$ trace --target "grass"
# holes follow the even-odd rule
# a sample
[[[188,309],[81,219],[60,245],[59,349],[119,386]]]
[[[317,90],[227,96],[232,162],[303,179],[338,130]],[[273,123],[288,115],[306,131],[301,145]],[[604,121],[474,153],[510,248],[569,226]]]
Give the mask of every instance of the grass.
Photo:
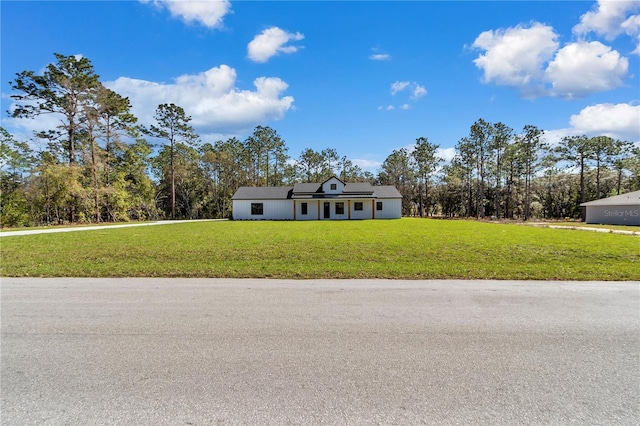
[[[1,276],[150,277],[258,277],[308,279],[312,278],[471,279],[610,280],[640,280],[640,237],[467,221],[402,219],[385,221],[242,222],[208,222],[132,228],[119,228],[71,233],[49,234],[4,238],[0,241],[2,260],[0,270]]]

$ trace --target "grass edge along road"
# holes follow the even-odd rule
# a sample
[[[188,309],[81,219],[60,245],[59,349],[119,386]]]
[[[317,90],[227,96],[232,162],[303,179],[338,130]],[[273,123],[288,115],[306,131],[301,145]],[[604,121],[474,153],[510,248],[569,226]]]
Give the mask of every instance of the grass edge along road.
[[[178,277],[314,279],[323,278],[462,279],[601,280],[640,280],[640,239],[633,236],[520,226],[461,220],[437,220],[404,218],[399,220],[280,222],[207,222],[181,223],[165,226],[119,228],[67,233],[22,236],[1,239],[0,276],[115,277]]]

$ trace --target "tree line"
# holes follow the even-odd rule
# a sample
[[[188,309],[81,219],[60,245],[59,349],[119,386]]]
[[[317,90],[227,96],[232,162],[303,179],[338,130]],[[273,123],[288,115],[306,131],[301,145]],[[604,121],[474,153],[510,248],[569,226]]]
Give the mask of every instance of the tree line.
[[[225,218],[231,216],[231,197],[240,186],[272,186],[291,185],[297,182],[321,182],[334,175],[346,182],[364,182],[395,186],[403,194],[403,215],[428,216],[527,219],[533,217],[556,218],[581,218],[580,203],[614,194],[640,189],[640,151],[633,144],[603,136],[594,137],[578,136],[565,137],[557,146],[551,147],[545,142],[543,132],[533,125],[527,125],[519,133],[502,123],[489,123],[480,118],[470,128],[469,135],[457,141],[455,158],[447,165],[438,154],[439,146],[422,137],[417,138],[413,149],[397,149],[387,157],[376,174],[363,170],[334,148],[315,150],[308,148],[293,159],[283,138],[271,127],[258,125],[244,141],[234,138],[204,144],[190,124],[191,118],[179,105],[167,103],[157,106],[151,127],[142,126],[131,112],[130,100],[103,86],[88,58],[55,54],[56,62],[49,64],[41,75],[29,70],[18,73],[11,83],[15,108],[8,113],[15,118],[43,119],[53,113],[59,121],[53,128],[34,134],[37,143],[20,140],[0,127],[0,226],[26,226],[71,223],[152,220],[167,218]],[[35,151],[32,146],[45,147]]]

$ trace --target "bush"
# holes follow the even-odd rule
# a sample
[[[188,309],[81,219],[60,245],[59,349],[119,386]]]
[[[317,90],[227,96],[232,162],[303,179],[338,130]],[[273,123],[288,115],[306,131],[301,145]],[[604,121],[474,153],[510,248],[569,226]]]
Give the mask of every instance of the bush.
[[[2,200],[2,204],[0,208],[0,226],[5,227],[21,227],[30,225],[30,219],[28,214],[27,203],[25,198],[16,193],[11,193],[6,199]]]

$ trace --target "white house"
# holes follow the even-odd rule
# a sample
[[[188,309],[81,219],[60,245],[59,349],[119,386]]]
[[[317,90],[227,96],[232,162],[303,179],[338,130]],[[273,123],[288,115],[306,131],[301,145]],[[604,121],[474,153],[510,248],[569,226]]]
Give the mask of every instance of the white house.
[[[232,198],[233,204],[233,220],[340,220],[363,219],[395,219],[401,217],[401,206],[402,196],[394,186],[374,186],[368,183],[344,183],[335,176],[322,183],[298,183],[293,186],[281,187],[240,187]]]
[[[640,226],[640,191],[637,191],[602,199],[584,203],[580,205],[586,207],[586,223],[595,224],[634,225]]]

